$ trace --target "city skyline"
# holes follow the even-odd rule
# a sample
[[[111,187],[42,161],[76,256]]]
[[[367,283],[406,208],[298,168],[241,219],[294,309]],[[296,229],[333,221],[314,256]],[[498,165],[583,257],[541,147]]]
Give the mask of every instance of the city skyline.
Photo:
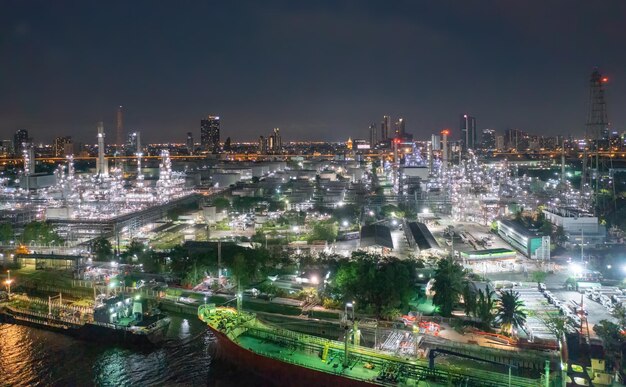
[[[77,141],[91,142],[90,131],[102,120],[111,141],[115,138],[117,107],[124,106],[123,126],[128,132],[140,130],[146,142],[185,141],[187,131],[199,137],[198,120],[210,113],[222,116],[222,137],[238,141],[251,141],[275,127],[283,128],[285,140],[338,140],[369,137],[369,124],[378,123],[383,115],[406,119],[406,131],[422,139],[447,127],[457,131],[459,113],[467,112],[478,119],[477,130],[517,128],[533,133],[582,135],[585,129],[589,74],[596,65],[610,78],[607,90],[608,117],[615,130],[625,129],[626,115],[620,107],[626,103],[626,54],[609,48],[619,45],[626,8],[619,2],[603,2],[603,8],[571,1],[566,9],[561,2],[550,2],[532,12],[521,6],[485,2],[472,4],[404,4],[332,2],[300,5],[272,2],[260,7],[256,3],[196,5],[183,9],[144,3],[82,4],[71,9],[25,2],[2,5],[2,35],[0,64],[11,77],[4,78],[0,92],[0,138],[9,139],[17,129],[27,129],[36,141],[50,142],[57,136],[71,136]],[[213,28],[203,29],[200,22],[209,13],[220,16],[210,20]],[[131,16],[145,10],[142,20]],[[525,23],[532,16],[532,27]]]

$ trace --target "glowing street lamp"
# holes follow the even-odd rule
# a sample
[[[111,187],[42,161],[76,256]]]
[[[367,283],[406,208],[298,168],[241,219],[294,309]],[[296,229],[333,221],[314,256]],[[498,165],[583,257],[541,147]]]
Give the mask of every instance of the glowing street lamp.
[[[8,292],[8,296],[10,300],[11,294],[11,284],[13,281],[10,277],[10,270],[7,270],[7,276],[8,276],[6,281],[5,282],[6,286],[7,284]]]

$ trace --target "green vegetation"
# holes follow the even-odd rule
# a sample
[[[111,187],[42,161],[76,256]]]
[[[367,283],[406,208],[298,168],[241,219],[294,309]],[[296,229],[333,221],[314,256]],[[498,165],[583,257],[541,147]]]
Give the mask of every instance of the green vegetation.
[[[434,278],[435,282],[433,286],[433,290],[436,294],[433,298],[433,303],[438,306],[442,316],[447,317],[451,316],[452,310],[458,302],[463,291],[464,283],[463,285],[464,272],[462,266],[451,257],[439,260]]]
[[[58,235],[54,228],[49,222],[44,222],[34,221],[29,223],[25,226],[24,231],[22,237],[22,241],[27,244],[32,242],[40,244],[59,244],[63,242],[62,238]]]
[[[547,272],[543,271],[534,271],[536,272],[532,272],[531,277],[533,281],[539,283],[543,283],[545,280],[548,274]]]
[[[416,269],[414,261],[400,260],[394,257],[384,257],[379,255],[355,252],[350,260],[339,261],[337,271],[330,278],[331,283],[328,287],[327,292],[334,295],[333,299],[340,299],[345,302],[355,300],[358,308],[363,311],[374,314],[378,317],[393,318],[397,316],[399,311],[407,308],[411,299],[416,293]]]
[[[9,223],[0,223],[0,242],[7,243],[12,240],[14,240],[15,233],[14,232],[12,225]]]
[[[105,261],[110,259],[112,254],[112,246],[110,242],[107,238],[100,237],[93,242],[92,246],[92,250],[95,255],[95,259],[98,261]]]
[[[395,205],[388,204],[381,207],[381,214],[385,217],[393,217],[402,218],[405,216],[405,212]]]
[[[241,281],[242,286],[263,280],[270,274],[274,274],[276,267],[285,264],[284,257],[269,254],[267,250],[245,248],[232,243],[222,243],[222,263],[237,280]],[[163,254],[170,258],[169,268],[174,275],[181,278],[183,285],[190,286],[197,284],[208,274],[217,272],[217,243],[208,244],[208,249],[201,252],[191,252],[183,246],[178,246]]]
[[[214,199],[213,198],[212,205],[215,206],[217,211],[220,212],[226,209],[230,208],[230,202],[227,198],[223,197],[218,197]]]
[[[478,299],[476,307],[475,316],[481,320],[481,328],[486,331],[490,331],[493,322],[495,318],[494,308],[495,308],[494,292],[487,288],[484,292],[482,290],[478,290]]]
[[[497,315],[498,319],[501,324],[503,332],[510,334],[512,333],[513,328],[519,328],[523,326],[526,320],[527,315],[523,309],[524,303],[519,298],[519,293],[511,290],[502,292],[497,311]]]
[[[338,233],[338,226],[336,222],[332,220],[325,221],[318,221],[313,223],[311,227],[311,231],[308,237],[308,241],[314,241],[323,240],[328,242],[332,242],[336,240]]]
[[[594,325],[594,330],[596,333],[602,340],[604,344],[604,349],[607,360],[607,365],[611,365],[611,368],[621,370],[622,368],[622,348],[625,342],[624,336],[622,335],[620,326],[607,320],[601,320],[598,324]]]
[[[255,197],[235,196],[232,203],[232,208],[239,212],[248,212],[255,208],[260,202],[264,200],[262,197]]]

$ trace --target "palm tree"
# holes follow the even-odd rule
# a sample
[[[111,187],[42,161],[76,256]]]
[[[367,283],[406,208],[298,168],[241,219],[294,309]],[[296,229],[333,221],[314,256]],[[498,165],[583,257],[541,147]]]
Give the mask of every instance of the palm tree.
[[[476,307],[476,312],[475,316],[480,318],[482,327],[485,331],[491,331],[491,325],[493,321],[495,316],[493,311],[495,302],[493,298],[494,292],[487,287],[483,293],[482,289],[478,289],[478,299]]]
[[[526,321],[526,314],[523,309],[524,303],[519,298],[519,293],[511,290],[502,293],[498,307],[497,316],[502,326],[502,330],[510,334],[511,334],[513,328],[519,328],[523,326]]]

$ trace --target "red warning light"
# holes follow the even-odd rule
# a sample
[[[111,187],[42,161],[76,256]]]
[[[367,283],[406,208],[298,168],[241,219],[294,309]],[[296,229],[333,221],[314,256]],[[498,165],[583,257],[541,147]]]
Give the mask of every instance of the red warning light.
[[[450,131],[447,129],[445,129],[441,131],[442,136],[443,135],[447,135],[446,136],[450,134]]]
[[[606,83],[606,81],[607,83],[609,79],[607,78],[609,77],[604,77],[603,79],[602,77],[602,82]]]

